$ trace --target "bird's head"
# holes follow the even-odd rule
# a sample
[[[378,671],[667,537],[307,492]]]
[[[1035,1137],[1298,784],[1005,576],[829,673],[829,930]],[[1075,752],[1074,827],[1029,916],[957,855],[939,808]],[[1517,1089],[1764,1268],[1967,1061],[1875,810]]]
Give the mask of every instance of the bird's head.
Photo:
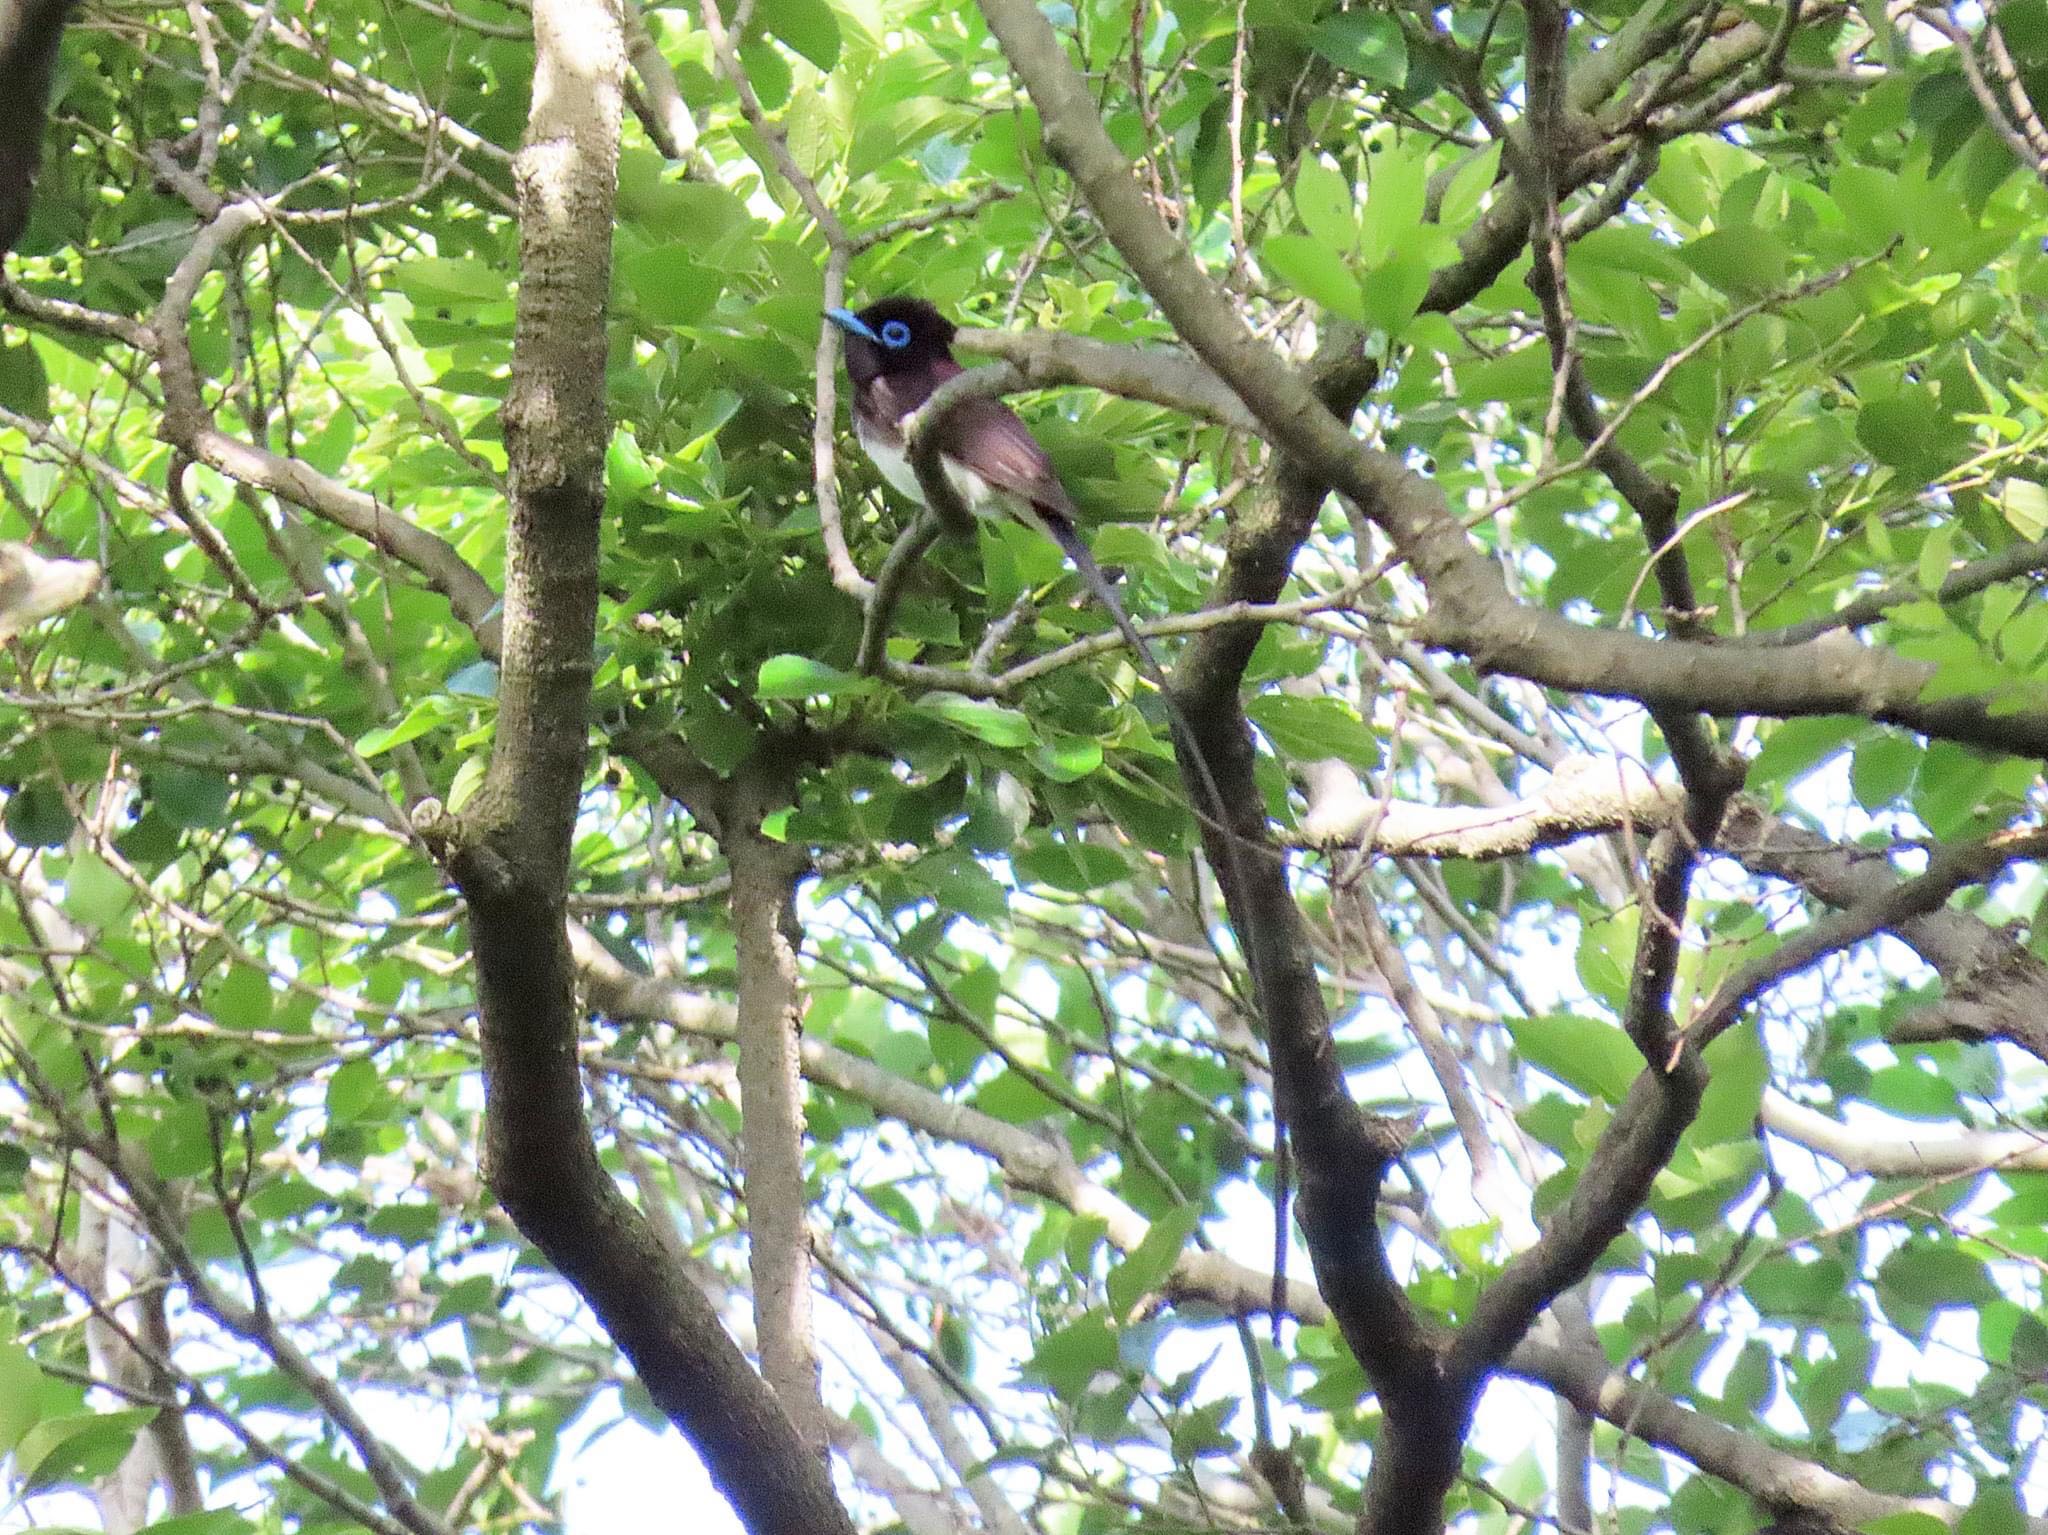
[[[949,357],[956,327],[926,300],[898,296],[879,300],[856,312],[842,308],[828,310],[825,316],[845,332],[845,356],[849,376],[857,387],[886,375],[914,371]]]

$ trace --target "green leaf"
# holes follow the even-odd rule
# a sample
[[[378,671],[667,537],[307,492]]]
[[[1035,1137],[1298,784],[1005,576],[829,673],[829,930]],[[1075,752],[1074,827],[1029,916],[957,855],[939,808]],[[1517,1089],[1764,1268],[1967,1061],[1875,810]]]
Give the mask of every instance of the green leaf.
[[[1502,146],[1496,139],[1484,149],[1467,157],[1453,175],[1439,206],[1438,222],[1447,228],[1455,230],[1465,225],[1479,212],[1481,203],[1497,178]]]
[[[1000,925],[1008,915],[1009,891],[978,860],[963,850],[949,849],[930,854],[904,873],[906,884],[929,891],[942,910],[956,912],[989,926]]]
[[[1848,1276],[1840,1263],[1826,1257],[1802,1263],[1796,1256],[1786,1255],[1764,1259],[1750,1273],[1744,1289],[1753,1304],[1761,1311],[1803,1318],[1825,1314],[1830,1304],[1844,1296]]]
[[[137,897],[133,886],[95,853],[87,848],[72,856],[65,878],[64,909],[79,923],[90,929],[104,929],[131,909]]]
[[[619,271],[640,315],[652,324],[677,328],[695,325],[707,316],[725,289],[726,274],[704,263],[701,246],[691,243],[674,243],[639,251],[621,258]]]
[[[758,700],[799,700],[865,691],[869,686],[869,680],[805,656],[786,653],[771,657],[759,666],[755,694]]]
[[[1237,1453],[1239,1446],[1238,1437],[1226,1429],[1243,1404],[1237,1400],[1220,1398],[1185,1411],[1174,1420],[1171,1441],[1176,1462],[1186,1464],[1201,1456]]]
[[[1589,1097],[1600,1098],[1616,1106],[1624,1101],[1643,1064],[1641,1055],[1622,1029],[1598,1019],[1557,1014],[1511,1020],[1509,1027],[1518,1047],[1530,1063]]]
[[[1695,239],[1680,249],[1679,258],[1709,284],[1737,300],[1750,301],[1785,287],[1792,264],[1788,248],[1774,233],[1753,227],[1721,228]]]
[[[473,258],[415,257],[403,262],[385,279],[420,307],[429,309],[461,304],[508,301],[512,298],[510,271],[501,271]]]
[[[1311,155],[1303,158],[1296,172],[1294,199],[1297,214],[1308,236],[1331,250],[1347,251],[1355,247],[1359,233],[1351,183],[1346,177],[1320,157]]]
[[[1341,253],[1308,236],[1285,233],[1269,236],[1260,247],[1260,262],[1290,288],[1317,305],[1342,318],[1365,324],[1365,308],[1358,280],[1349,269]]]
[[[497,1310],[499,1283],[493,1275],[486,1273],[465,1276],[449,1285],[434,1305],[431,1322],[437,1324],[448,1320]]]
[[[233,1509],[214,1509],[187,1515],[169,1517],[147,1525],[140,1535],[252,1535],[259,1527]]]
[[[1401,253],[1420,258],[1432,265],[1456,255],[1448,234],[1434,226],[1423,226],[1430,169],[1427,152],[1419,140],[1380,143],[1368,167],[1369,192],[1364,212],[1360,254],[1369,269],[1377,269]]]
[[[1825,761],[1871,727],[1868,721],[1858,716],[1822,716],[1781,722],[1773,728],[1751,764],[1750,784],[1755,790],[1771,786],[1787,786]]]
[[[60,848],[68,839],[75,823],[62,791],[55,783],[40,778],[30,782],[8,797],[4,820],[9,836],[20,846],[32,848]]]
[[[1014,1070],[1007,1069],[975,1092],[971,1101],[975,1108],[999,1120],[1014,1124],[1028,1124],[1059,1112],[1059,1106],[1026,1076]]]
[[[0,1456],[11,1451],[38,1420],[40,1391],[44,1377],[27,1351],[15,1343],[0,1343]]]
[[[793,72],[780,52],[764,40],[750,36],[741,42],[739,49],[743,69],[763,107],[770,112],[779,111],[790,102],[794,83]]]
[[[60,1485],[88,1483],[114,1470],[127,1455],[139,1430],[156,1416],[156,1408],[131,1408],[99,1413],[79,1413],[44,1418],[27,1431],[15,1449],[16,1474],[30,1492],[41,1492]]]
[[[988,1051],[982,1040],[966,1027],[941,1015],[930,1020],[927,1031],[932,1056],[948,1086],[958,1086],[970,1077]]]
[[[232,791],[229,782],[223,775],[196,769],[169,768],[158,772],[151,778],[151,794],[154,807],[174,825],[186,831],[213,828],[223,824]]]
[[[2029,1377],[2037,1377],[2048,1371],[2048,1325],[2031,1312],[2020,1312],[2016,1318],[2007,1360],[2019,1374]]]
[[[1708,1047],[1705,1058],[1710,1074],[1698,1113],[1687,1134],[1696,1145],[1704,1146],[1752,1138],[1770,1072],[1768,1059],[1753,1024],[1730,1030]]]
[[[1408,60],[1405,39],[1398,23],[1391,14],[1363,8],[1335,13],[1318,22],[1310,34],[1310,46],[1337,67],[1359,77],[1392,87],[1400,87],[1407,78]]]
[[[441,695],[431,695],[415,702],[397,724],[368,731],[356,741],[356,749],[364,758],[373,758],[400,745],[416,740],[458,717],[458,707],[453,700]]]
[[[244,965],[233,966],[210,995],[209,1005],[214,1021],[225,1027],[242,1031],[256,1031],[271,1027],[274,1001],[274,994],[268,977],[262,972]]]
[[[1034,743],[1035,733],[1028,717],[1015,709],[953,693],[933,692],[920,697],[915,706],[916,711],[941,720],[963,732],[996,747],[1022,750]]]
[[[1980,1480],[1969,1508],[1956,1525],[1956,1535],[2026,1535],[2028,1520],[2016,1497],[2013,1487],[2008,1482]]]
[[[440,1212],[435,1205],[428,1203],[403,1203],[380,1205],[365,1224],[365,1229],[369,1235],[398,1241],[408,1246],[417,1246],[429,1240],[439,1228]]]
[[[1922,749],[1913,739],[1897,735],[1869,736],[1855,745],[1851,767],[1850,785],[1858,806],[1873,812],[1894,803],[1909,790],[1921,759]]]
[[[1199,1222],[1200,1210],[1194,1204],[1177,1206],[1155,1220],[1142,1241],[1108,1274],[1106,1289],[1110,1311],[1122,1318],[1133,1312],[1143,1298],[1157,1288],[1171,1270]]]
[[[1943,524],[1930,532],[1922,547],[1916,568],[1917,583],[1924,592],[1936,593],[1946,579],[1952,566],[1955,532],[1954,524]]]
[[[1027,881],[1082,894],[1129,878],[1131,867],[1124,855],[1110,847],[1068,840],[1046,842],[1015,855],[1013,862],[1018,874]]]
[[[1941,1122],[1953,1121],[1960,1109],[1958,1086],[1941,1073],[1925,1070],[1917,1061],[1903,1061],[1879,1068],[1871,1073],[1868,1083],[1860,1095],[1889,1114],[1899,1118]]]
[[[757,21],[764,29],[814,64],[821,71],[830,72],[837,63],[841,49],[841,35],[837,19],[827,0],[759,0],[755,13]]]
[[[1397,250],[1370,273],[1362,283],[1364,310],[1368,324],[1392,336],[1400,336],[1407,328],[1428,293],[1434,269],[1432,264],[1421,252]]]
[[[361,1116],[379,1096],[379,1075],[374,1061],[366,1057],[358,1057],[345,1062],[335,1070],[328,1082],[325,1101],[330,1125],[347,1124]]]
[[[193,1177],[212,1168],[215,1162],[214,1143],[209,1112],[201,1102],[186,1100],[169,1104],[162,1110],[157,1124],[147,1136],[147,1145],[154,1171],[162,1178],[175,1179]]]
[[[2048,489],[2033,480],[2009,478],[1998,483],[1992,498],[2000,513],[2015,531],[2028,540],[2037,540],[2048,534]]]
[[[1777,1378],[1771,1349],[1758,1339],[1749,1339],[1742,1345],[1723,1385],[1721,1401],[1734,1415],[1753,1416],[1765,1403],[1772,1393]]]
[[[1040,1340],[1022,1371],[1026,1378],[1046,1384],[1060,1402],[1077,1403],[1082,1397],[1097,1374],[1119,1371],[1121,1361],[1116,1334],[1108,1318],[1100,1310],[1091,1312]]]
[[[1090,737],[1074,736],[1047,730],[1033,753],[1033,760],[1054,782],[1067,783],[1074,782],[1093,774],[1103,763],[1103,750],[1100,742]]]
[[[871,1184],[855,1189],[856,1194],[885,1220],[911,1236],[924,1235],[924,1225],[912,1200],[895,1184]]]
[[[0,406],[31,420],[46,421],[50,420],[49,380],[36,346],[25,337],[15,345],[0,345]]]
[[[1379,766],[1379,744],[1370,727],[1337,698],[1303,697],[1279,693],[1263,693],[1248,701],[1244,712],[1284,756],[1301,763],[1335,757],[1360,768],[1370,769]]]
[[[1876,1291],[1885,1310],[1905,1331],[1921,1332],[1934,1312],[1948,1308],[1974,1306],[1998,1299],[1999,1293],[1981,1260],[1946,1242],[1916,1240],[1894,1251],[1879,1267]]]
[[[1951,412],[1943,409],[1935,392],[1923,385],[1907,384],[1890,397],[1871,400],[1858,412],[1855,436],[1880,461],[1922,480],[1941,474],[1957,452],[1967,448],[1970,439],[1966,430],[1953,420]]]
[[[459,813],[481,786],[488,772],[489,762],[487,755],[479,752],[464,759],[458,767],[448,789],[445,808],[452,813]]]

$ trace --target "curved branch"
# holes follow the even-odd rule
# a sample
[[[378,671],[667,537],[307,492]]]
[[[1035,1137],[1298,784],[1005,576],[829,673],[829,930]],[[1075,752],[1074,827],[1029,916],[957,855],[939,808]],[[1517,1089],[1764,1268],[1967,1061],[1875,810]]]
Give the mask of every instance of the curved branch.
[[[1972,842],[1940,849],[1931,856],[1926,871],[1848,909],[1827,915],[1797,930],[1769,953],[1755,958],[1724,980],[1692,1020],[1686,1032],[1704,1047],[1741,1017],[1746,1008],[1771,986],[1820,959],[1912,919],[1938,911],[1959,888],[1991,880],[2013,862],[2048,855],[2048,830],[2028,828],[2002,831]]]
[[[1118,345],[1058,332],[1038,330],[1020,331],[981,328],[958,330],[954,342],[961,349],[1003,359],[1021,370],[1021,389],[1074,384],[1091,387],[1126,398],[1146,401],[1242,431],[1258,431],[1257,419],[1223,381],[1197,359],[1176,348]]]
[[[1354,775],[1330,776],[1327,793],[1313,798],[1301,824],[1304,840],[1311,846],[1345,845],[1398,856],[1486,859],[1518,855],[1624,827],[1657,828],[1670,824],[1684,807],[1683,790],[1657,782],[1626,759],[1602,760],[1575,757],[1564,760],[1538,794],[1494,806],[1436,806],[1398,800],[1381,801],[1362,792]]]
[[[1254,412],[1272,441],[1298,461],[1302,471],[1348,495],[1388,536],[1422,582],[1432,603],[1417,636],[1429,645],[1465,654],[1482,667],[1571,691],[1717,715],[1858,713],[1934,736],[2020,755],[2048,755],[2048,709],[2000,713],[1997,700],[1980,696],[1921,700],[1934,668],[1859,646],[1819,642],[1777,654],[1763,667],[1724,648],[1593,628],[1514,600],[1493,562],[1472,546],[1439,489],[1390,455],[1367,448],[1320,403],[1306,381],[1254,336],[1185,246],[1166,228],[1105,131],[1087,86],[1073,70],[1049,24],[1028,0],[979,0],[991,27],[1040,112],[1049,149],[1073,176],[1104,229],[1181,337]]]
[[[1853,1174],[1917,1180],[1969,1176],[1988,1170],[2048,1171],[2048,1137],[2033,1131],[1981,1131],[1922,1136],[1914,1126],[1899,1125],[1895,1133],[1857,1129],[1768,1088],[1761,1103],[1760,1118],[1764,1128],[1840,1165]]]
[[[991,1159],[1014,1188],[1043,1196],[1074,1213],[1102,1220],[1107,1239],[1122,1251],[1136,1250],[1151,1226],[1132,1206],[1085,1175],[1066,1146],[925,1089],[874,1062],[808,1035],[798,1042],[806,1079],[857,1100],[923,1134],[973,1148]],[[737,1011],[731,1003],[629,969],[588,930],[572,924],[568,932],[584,993],[592,1005],[622,1020],[668,1021],[686,1032],[724,1043],[738,1039]],[[1209,1251],[1183,1250],[1161,1287],[1168,1296],[1209,1301],[1236,1315],[1252,1315],[1271,1309],[1272,1276]],[[1286,1312],[1309,1326],[1329,1321],[1330,1311],[1312,1284],[1291,1279],[1283,1296]]]
[[[421,575],[431,588],[447,597],[458,619],[474,631],[485,654],[496,656],[499,641],[498,595],[449,542],[399,516],[376,499],[329,478],[303,462],[242,441],[219,429],[204,401],[187,329],[200,282],[230,244],[268,217],[268,205],[255,199],[227,203],[201,230],[169,280],[151,327],[165,400],[160,436],[193,459],[240,483],[273,494],[356,535]]]
[[[1630,1434],[1674,1451],[1776,1512],[1810,1511],[1839,1528],[1851,1529],[1878,1517],[1906,1512],[1927,1513],[1953,1529],[1968,1509],[1931,1497],[1908,1497],[1877,1492],[1683,1406],[1625,1377],[1594,1351],[1564,1348],[1530,1339],[1518,1344],[1504,1365],[1509,1374],[1550,1389],[1585,1412],[1625,1428]],[[2048,1520],[2029,1519],[2030,1530],[2048,1530]]]

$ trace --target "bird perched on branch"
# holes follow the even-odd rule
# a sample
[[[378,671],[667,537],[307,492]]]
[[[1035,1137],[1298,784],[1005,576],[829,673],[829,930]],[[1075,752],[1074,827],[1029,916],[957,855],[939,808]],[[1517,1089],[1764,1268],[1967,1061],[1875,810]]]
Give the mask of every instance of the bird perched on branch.
[[[1077,510],[1043,447],[1016,414],[996,399],[974,395],[919,429],[933,440],[944,475],[960,502],[978,516],[1011,516],[1051,538],[1073,564],[1135,654],[1138,667],[1159,690],[1184,761],[1191,764],[1199,790],[1191,807],[1200,823],[1222,834],[1223,863],[1237,884],[1236,834],[1225,828],[1223,796],[1214,773],[1153,649],[1132,623],[1076,526]],[[901,296],[878,300],[857,313],[841,307],[825,312],[845,333],[845,359],[853,390],[852,413],[859,444],[890,484],[921,506],[928,500],[910,458],[904,424],[948,381],[966,372],[950,353],[956,329],[929,301]]]
[[[978,516],[1009,515],[1051,538],[1075,566],[1135,654],[1141,670],[1160,691],[1184,770],[1192,769],[1190,809],[1206,831],[1213,833],[1219,875],[1227,889],[1245,890],[1245,869],[1219,780],[1151,647],[1131,622],[1076,526],[1077,510],[1044,449],[1017,415],[996,399],[974,395],[919,429],[933,441],[943,473],[960,502]],[[859,444],[890,484],[921,506],[928,500],[910,457],[904,425],[945,383],[966,371],[951,356],[955,326],[925,300],[898,296],[876,301],[862,310],[830,309],[825,316],[846,333],[844,355],[853,390],[852,413]],[[1277,1332],[1285,1286],[1284,1193],[1277,1216],[1273,1315]]]
[[[1163,691],[1166,679],[1150,647],[1134,627],[1077,528],[1077,510],[1047,454],[1020,418],[999,400],[977,396],[961,402],[928,426],[948,482],[963,505],[978,516],[1011,516],[1051,538],[1074,565],[1152,679]],[[856,312],[843,308],[829,310],[826,317],[845,332],[845,361],[853,389],[852,412],[858,442],[885,479],[919,506],[928,501],[909,458],[903,425],[943,384],[965,371],[950,353],[956,328],[929,301],[891,296]]]

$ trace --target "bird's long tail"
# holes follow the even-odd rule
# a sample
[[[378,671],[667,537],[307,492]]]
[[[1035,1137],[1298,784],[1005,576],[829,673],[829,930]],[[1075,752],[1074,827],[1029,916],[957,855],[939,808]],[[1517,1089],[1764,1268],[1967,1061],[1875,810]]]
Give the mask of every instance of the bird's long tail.
[[[1111,583],[1074,525],[1065,518],[1045,518],[1045,523],[1050,533],[1081,574],[1091,593],[1109,614],[1123,638],[1136,654],[1137,663],[1152,683],[1159,688],[1171,709],[1173,703],[1164,671],[1147,641],[1128,617]]]
[[[1193,807],[1198,821],[1219,832],[1233,883],[1239,884],[1235,844],[1240,838],[1230,826],[1222,793],[1191,724],[1174,695],[1166,674],[1150,645],[1129,618],[1110,582],[1075,526],[1065,518],[1043,517],[1044,526],[1081,574],[1096,600],[1104,607],[1136,657],[1140,669],[1159,690],[1177,745],[1188,754],[1195,768],[1204,803]]]
[[[1181,707],[1152,648],[1127,615],[1110,582],[1070,519],[1047,517],[1041,511],[1040,520],[1082,576],[1136,655],[1138,665],[1160,691],[1179,758],[1192,762],[1203,802],[1192,807],[1198,824],[1215,832],[1224,867],[1215,871],[1225,884],[1226,905],[1233,886],[1241,899],[1241,918],[1248,923],[1256,903],[1237,844],[1244,840],[1231,824],[1220,786],[1186,714]],[[1275,1247],[1271,1300],[1273,1339],[1278,1345],[1286,1291],[1287,1219],[1291,1163],[1284,1130],[1276,1132]],[[1261,946],[1249,931],[1240,933],[1240,948],[1252,973],[1253,1009],[1263,1005],[1266,993],[1258,972]]]

